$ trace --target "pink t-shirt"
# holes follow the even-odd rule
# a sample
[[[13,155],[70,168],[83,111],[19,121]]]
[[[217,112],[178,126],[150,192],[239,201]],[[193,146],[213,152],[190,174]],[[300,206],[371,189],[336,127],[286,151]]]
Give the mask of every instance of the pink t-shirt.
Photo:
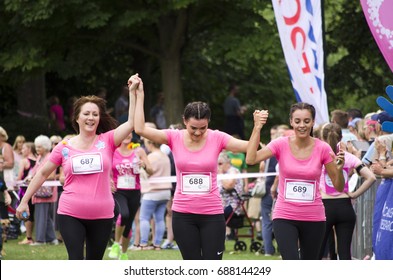
[[[217,130],[207,130],[207,138],[204,146],[199,151],[191,151],[184,146],[184,134],[189,132],[185,130],[177,130],[165,129],[168,141],[168,145],[173,153],[176,167],[177,184],[172,209],[175,211],[183,213],[204,214],[210,215],[223,213],[222,203],[217,184],[217,173],[218,155],[226,146],[231,136]]]
[[[91,149],[87,151],[79,151],[69,145],[67,140],[61,141],[53,150],[50,156],[49,160],[58,165],[62,165],[65,176],[65,181],[63,187],[64,190],[59,201],[58,214],[67,215],[82,219],[105,219],[114,217],[114,200],[111,192],[110,181],[110,175],[112,167],[112,157],[116,147],[114,143],[114,129],[103,134],[99,134]]]
[[[55,115],[55,120],[58,127],[57,128],[61,130],[64,130],[65,128],[64,113],[63,109],[61,105],[55,104],[50,107],[50,111]]]
[[[130,155],[126,156],[122,155],[118,149],[115,150],[113,157],[112,172],[113,176],[113,180],[115,185],[117,189],[128,190],[140,190],[140,178],[139,174],[133,174],[133,166],[132,161],[136,154],[135,155],[136,148]]]
[[[329,195],[333,196],[337,196],[341,194],[346,193],[349,191],[348,181],[349,179],[349,175],[353,169],[357,167],[358,165],[362,164],[362,161],[358,158],[352,154],[345,152],[345,161],[343,169],[343,173],[345,181],[345,183],[343,192],[339,192],[335,190],[334,186],[324,167],[323,166],[323,171],[321,177],[320,186],[320,190]]]
[[[322,201],[319,189],[319,184],[323,165],[331,162],[332,158],[329,154],[332,150],[328,144],[318,139],[314,138],[314,147],[311,156],[306,159],[298,159],[293,156],[289,144],[289,137],[281,137],[270,142],[267,146],[277,158],[279,165],[279,175],[278,196],[273,213],[273,219],[285,219],[303,221],[324,221],[326,220],[324,207]]]

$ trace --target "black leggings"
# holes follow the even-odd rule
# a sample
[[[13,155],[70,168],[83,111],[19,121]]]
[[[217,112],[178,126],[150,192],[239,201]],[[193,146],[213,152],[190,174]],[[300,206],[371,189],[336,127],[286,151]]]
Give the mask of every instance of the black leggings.
[[[281,219],[274,219],[273,224],[274,234],[283,260],[317,260],[318,258],[321,245],[325,231],[325,221],[316,222],[308,221],[300,221]]]
[[[101,260],[103,257],[111,234],[113,222],[113,218],[92,220],[80,219],[66,215],[60,215],[59,213],[58,218],[60,232],[65,244],[68,254],[70,260],[84,260],[84,244],[86,240],[86,260]]]
[[[173,211],[172,218],[172,225],[175,239],[179,247],[181,253],[184,260],[221,260],[223,256],[223,252],[225,248],[225,219],[223,214],[211,215],[181,213]]]
[[[121,226],[126,226],[122,235],[123,237],[127,238],[132,227],[133,222],[137,211],[140,205],[141,194],[139,190],[118,190],[114,195],[117,211],[115,209],[115,222],[119,213],[121,216]]]
[[[340,260],[351,260],[351,245],[353,233],[355,227],[356,221],[356,215],[353,207],[350,198],[342,198],[338,199],[322,199],[325,207],[326,223],[326,229],[321,249],[323,248],[325,247],[330,234],[334,226],[335,231],[336,235],[338,256]],[[319,257],[322,258],[323,254],[322,249],[321,250]]]

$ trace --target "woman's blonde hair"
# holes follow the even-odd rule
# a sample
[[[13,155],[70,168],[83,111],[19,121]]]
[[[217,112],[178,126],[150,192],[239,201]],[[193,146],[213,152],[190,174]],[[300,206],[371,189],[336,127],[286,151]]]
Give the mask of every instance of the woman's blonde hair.
[[[20,141],[24,143],[26,142],[26,140],[24,136],[22,135],[18,135],[15,139],[13,146],[14,151],[15,150],[17,149],[17,145],[19,141]]]
[[[4,128],[0,126],[0,135],[3,139],[3,141],[7,141],[8,139],[8,135]]]

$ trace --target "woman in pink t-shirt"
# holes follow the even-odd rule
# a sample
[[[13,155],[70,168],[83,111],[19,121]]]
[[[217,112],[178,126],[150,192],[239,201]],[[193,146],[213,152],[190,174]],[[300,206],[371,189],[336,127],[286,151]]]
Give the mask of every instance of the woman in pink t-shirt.
[[[260,132],[266,117],[267,111],[254,111],[254,126],[247,150],[246,160],[247,164],[255,164],[274,156],[276,157],[280,167],[279,175],[278,196],[273,213],[273,224],[274,234],[283,259],[287,260],[294,259],[318,259],[319,250],[325,231],[325,214],[319,189],[319,183],[323,165],[325,167],[336,189],[341,192],[345,184],[342,171],[344,160],[344,153],[341,149],[336,157],[328,144],[311,136],[313,127],[315,123],[315,109],[312,105],[305,103],[297,103],[291,106],[290,115],[290,123],[294,131],[294,135],[275,139],[263,148],[257,151],[260,141]]]
[[[17,217],[21,219],[23,214],[29,215],[28,201],[52,172],[61,165],[65,176],[62,195],[60,197],[58,211],[58,220],[60,232],[66,246],[69,258],[74,260],[91,259],[102,259],[108,243],[112,229],[114,212],[114,201],[111,191],[110,180],[113,152],[132,131],[134,124],[133,118],[135,105],[135,95],[138,91],[138,84],[142,83],[137,74],[130,77],[128,81],[130,101],[128,121],[117,127],[116,120],[106,112],[106,101],[96,96],[84,96],[76,100],[74,104],[74,115],[72,119],[72,123],[77,135],[69,139],[65,139],[56,146],[51,153],[48,161],[36,173],[18,207],[16,213]],[[86,243],[86,256],[83,255]]]
[[[248,142],[237,139],[221,131],[208,129],[211,113],[210,109],[205,102],[191,102],[184,108],[183,121],[186,129],[177,130],[167,129],[161,130],[145,126],[145,121],[143,105],[144,101],[144,95],[138,93],[136,100],[135,123],[135,130],[137,134],[156,143],[166,144],[171,148],[176,166],[177,184],[172,207],[173,212],[172,221],[174,235],[182,255],[183,259],[222,259],[225,242],[225,222],[221,200],[217,183],[217,174],[218,156],[223,149],[235,152],[245,152]]]
[[[50,116],[50,118],[53,123],[54,127],[53,127],[55,131],[59,132],[63,132],[65,128],[64,112],[63,108],[60,104],[59,98],[56,96],[51,96],[49,100],[50,106],[49,110]]]
[[[140,174],[139,172],[140,168],[144,168],[148,174],[152,174],[153,170],[146,153],[144,149],[140,147],[139,143],[135,143],[131,142],[132,138],[132,133],[127,138],[123,140],[121,146],[114,152],[112,164],[112,171],[114,187],[114,197],[116,205],[118,209],[115,211],[117,223],[116,222],[114,242],[108,255],[112,259],[128,260],[127,251],[131,236],[131,230],[137,212],[140,206],[141,195]]]
[[[342,192],[337,191],[334,187],[325,169],[323,169],[320,184],[320,188],[326,216],[326,229],[319,256],[322,259],[328,239],[334,227],[334,231],[336,236],[337,252],[340,260],[351,260],[351,245],[353,233],[356,222],[356,214],[352,204],[352,200],[360,196],[372,186],[376,179],[372,171],[362,163],[360,159],[345,151],[345,162],[343,170],[345,181],[345,185]],[[340,126],[334,123],[323,125],[321,132],[322,140],[329,144],[332,149],[339,145],[342,138],[342,131]],[[362,183],[356,191],[350,192],[348,182],[350,175],[355,170],[363,178]],[[345,145],[342,141],[340,145]]]

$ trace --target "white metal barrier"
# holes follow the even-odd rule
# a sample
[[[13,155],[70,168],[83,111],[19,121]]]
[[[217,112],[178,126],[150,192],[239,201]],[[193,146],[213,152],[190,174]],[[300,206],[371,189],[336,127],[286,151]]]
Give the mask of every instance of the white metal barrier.
[[[381,181],[382,180],[378,179],[374,183],[363,195],[356,199],[354,205],[354,209],[357,217],[355,229],[353,234],[352,245],[351,247],[352,251],[352,257],[356,259],[362,259],[367,255],[371,257],[373,255],[372,242],[373,216],[375,197],[377,189]],[[360,177],[358,180],[358,185],[359,187],[362,181]]]

